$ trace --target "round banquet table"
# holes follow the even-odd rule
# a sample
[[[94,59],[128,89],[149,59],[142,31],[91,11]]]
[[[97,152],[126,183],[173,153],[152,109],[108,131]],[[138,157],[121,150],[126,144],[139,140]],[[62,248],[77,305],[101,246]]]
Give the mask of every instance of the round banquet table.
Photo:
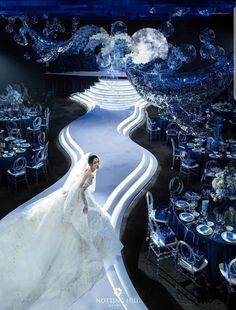
[[[228,242],[222,239],[221,234],[214,234],[213,239],[211,236],[213,235],[204,235],[199,233],[196,229],[196,224],[186,225],[187,223],[180,220],[179,215],[184,210],[180,211],[175,210],[171,212],[169,220],[169,224],[172,229],[175,233],[178,240],[185,240],[188,230],[192,232],[194,236],[194,247],[202,250],[205,254],[208,261],[207,272],[207,283],[213,286],[220,285],[221,277],[219,269],[219,263],[231,260],[231,259],[236,258],[236,242]]]

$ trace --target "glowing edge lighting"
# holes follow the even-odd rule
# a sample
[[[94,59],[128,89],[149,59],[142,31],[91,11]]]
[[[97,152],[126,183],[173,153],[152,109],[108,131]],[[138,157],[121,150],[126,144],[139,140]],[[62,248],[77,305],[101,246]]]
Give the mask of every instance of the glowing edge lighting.
[[[123,133],[125,136],[130,134],[131,129],[132,130],[139,124],[144,120],[144,109],[146,105],[146,102],[144,105],[138,108],[139,113],[137,118],[134,119],[133,122],[131,122],[123,129]]]
[[[65,138],[66,127],[62,131],[59,136],[60,142],[60,143],[70,156],[72,160],[73,164],[71,164],[71,167],[74,166],[72,165],[78,161],[78,157],[76,153],[67,142]]]
[[[103,209],[107,211],[108,212],[112,204],[112,203],[121,191],[140,171],[144,165],[145,163],[145,157],[143,153],[142,159],[138,166],[118,185],[113,191],[106,201],[103,207]],[[127,124],[127,127],[123,128],[123,133],[125,136],[128,132],[128,130],[132,130],[130,124],[136,123],[134,124],[139,123],[139,121],[144,114],[142,115],[143,110],[146,105],[146,102],[145,105],[141,106],[142,107],[135,106],[135,110],[133,114],[129,117],[120,123],[117,127],[118,132],[120,133],[121,127],[126,123],[128,119],[131,120],[136,117],[137,112],[139,112],[139,114],[137,118],[138,120]]]
[[[84,155],[84,151],[82,149],[73,139],[70,133],[70,126],[68,126],[66,130],[66,134],[68,139],[71,144],[79,153],[81,157]]]
[[[90,111],[97,105],[92,101],[91,103],[91,99],[88,97],[87,99],[87,96],[83,96],[86,98],[82,98],[84,97],[80,95],[84,95],[81,93],[82,94],[78,93],[73,93],[75,94],[72,94],[69,98],[74,101],[78,102],[84,106],[85,106],[85,108],[89,111]]]
[[[145,162],[145,157],[143,153],[142,159],[137,167],[121,182],[112,192],[106,201],[103,207],[104,210],[108,212],[110,207],[111,207],[112,203],[121,190],[137,175],[144,166]]]
[[[128,189],[122,197],[119,202],[116,206],[111,216],[111,222],[113,226],[113,227],[117,228],[118,220],[120,219],[121,213],[122,210],[125,202],[138,188],[149,176],[152,170],[157,168],[157,164],[151,156],[150,159],[148,167],[144,174]]]

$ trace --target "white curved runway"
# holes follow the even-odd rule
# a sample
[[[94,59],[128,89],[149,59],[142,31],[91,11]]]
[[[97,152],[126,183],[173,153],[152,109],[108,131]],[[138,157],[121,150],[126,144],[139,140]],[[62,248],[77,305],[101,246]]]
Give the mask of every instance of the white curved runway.
[[[69,125],[69,132],[72,139],[85,153],[89,152],[97,154],[101,160],[101,169],[97,174],[97,188],[95,194],[95,198],[99,203],[111,216],[111,223],[119,234],[123,215],[135,197],[147,184],[156,172],[157,166],[157,162],[154,156],[146,150],[132,141],[129,137],[130,132],[144,120],[144,110],[147,103],[135,94],[130,92],[135,92],[127,80],[123,80],[110,83],[102,80],[93,86],[82,94],[72,94],[71,99],[87,104],[90,111],[82,117],[76,120]],[[103,279],[96,284],[93,289],[72,305],[70,309],[108,309],[113,305],[109,305],[118,302],[117,296],[113,293],[115,288],[121,289],[120,304],[124,309],[147,309],[135,290],[128,276],[121,256],[118,256],[116,265],[110,267]],[[104,105],[100,95],[98,99],[100,107],[96,105],[95,93],[99,89],[103,91],[103,96],[106,96],[106,87],[109,94],[109,102],[106,100]],[[127,105],[125,110],[124,106],[124,101]],[[123,94],[122,101],[119,95]],[[119,92],[113,91],[119,88]],[[122,110],[118,110],[120,105]]]

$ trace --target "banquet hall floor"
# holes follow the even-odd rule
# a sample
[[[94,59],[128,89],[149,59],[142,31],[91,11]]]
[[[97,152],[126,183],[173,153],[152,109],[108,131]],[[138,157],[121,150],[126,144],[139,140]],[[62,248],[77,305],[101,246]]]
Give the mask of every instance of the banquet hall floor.
[[[143,194],[139,201],[125,214],[122,225],[122,241],[124,245],[123,258],[130,277],[138,293],[149,309],[157,310],[162,309],[194,309],[193,304],[185,298],[180,304],[175,293],[171,288],[169,292],[164,284],[149,276],[145,272],[138,270],[139,258],[139,254],[143,246],[143,242],[146,236],[147,220],[146,212],[145,195]],[[58,132],[74,119],[85,112],[83,108],[69,100],[60,100],[56,100],[52,113],[50,136],[50,147],[49,160],[51,164],[51,171],[46,181],[42,176],[38,185],[30,185],[30,191],[20,189],[17,193],[17,199],[11,195],[12,191],[5,187],[1,187],[0,192],[1,205],[0,212],[1,217],[13,210],[20,204],[26,201],[52,184],[68,171],[69,163],[65,155],[58,150],[57,138]],[[169,178],[177,173],[177,169],[170,171],[171,161],[171,147],[162,142],[154,142],[150,145],[146,135],[144,125],[136,130],[132,137],[135,142],[150,150],[157,158],[159,163],[159,167],[157,181],[152,185],[151,190],[154,195],[154,199],[164,203],[168,201],[167,187]],[[216,309],[225,309],[224,304],[220,302],[216,304],[214,300],[214,291],[212,301],[203,305],[199,305],[199,309],[212,309],[213,306]],[[196,184],[193,183],[191,187],[196,188]]]

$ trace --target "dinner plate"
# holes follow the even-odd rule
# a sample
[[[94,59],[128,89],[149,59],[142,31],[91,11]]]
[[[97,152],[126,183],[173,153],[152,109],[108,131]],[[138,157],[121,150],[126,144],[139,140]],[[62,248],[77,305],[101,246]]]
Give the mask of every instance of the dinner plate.
[[[223,156],[220,154],[209,154],[209,157],[214,158],[220,158]]]
[[[189,207],[189,203],[187,201],[183,200],[177,200],[175,203],[176,207],[179,208],[185,208]]]
[[[232,159],[236,159],[236,154],[227,154],[227,156],[226,154],[227,158]]]
[[[201,198],[200,195],[195,192],[188,191],[186,192],[185,192],[184,196],[189,199],[192,200],[199,200]]]
[[[212,234],[213,230],[212,228],[205,224],[200,224],[202,225],[198,225],[196,228],[196,229],[200,234],[204,235],[208,235]]]
[[[193,214],[188,212],[183,212],[179,214],[179,218],[184,221],[186,222],[190,222],[194,220],[195,218]]]
[[[190,148],[192,148],[196,145],[195,144],[190,142],[188,144],[187,142],[187,146]]]
[[[29,143],[22,143],[21,146],[23,148],[27,148],[31,146]]]
[[[226,241],[226,242],[235,243],[236,241],[236,234],[232,232],[226,231],[224,231],[221,235],[222,239]]]
[[[2,157],[6,158],[11,157],[14,155],[11,153],[6,153],[8,154],[3,154]]]
[[[23,149],[18,149],[14,152],[19,153],[23,153],[27,150]]]
[[[8,136],[10,137],[6,137],[5,140],[6,141],[13,141],[17,139],[14,137]]]
[[[232,226],[228,225],[227,227],[226,225],[226,230],[229,231],[233,231],[234,228]]]

